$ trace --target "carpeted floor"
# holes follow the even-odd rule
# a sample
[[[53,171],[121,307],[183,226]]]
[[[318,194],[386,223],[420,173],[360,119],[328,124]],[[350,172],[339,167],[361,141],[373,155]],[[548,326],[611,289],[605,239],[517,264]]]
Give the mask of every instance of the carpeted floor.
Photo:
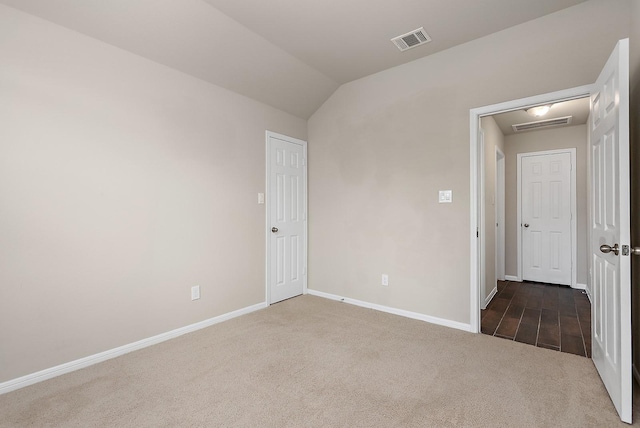
[[[543,427],[603,427],[622,426],[590,359],[478,334],[468,333],[311,296],[301,296],[244,316],[106,362],[0,396],[0,426],[123,427],[161,426],[342,427],[468,426]]]

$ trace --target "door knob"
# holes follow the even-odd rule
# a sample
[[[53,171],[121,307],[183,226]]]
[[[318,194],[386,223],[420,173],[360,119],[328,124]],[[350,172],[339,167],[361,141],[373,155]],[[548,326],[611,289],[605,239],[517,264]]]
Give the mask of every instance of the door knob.
[[[526,222],[524,225],[525,228],[528,228],[529,226],[528,222],[527,224]]]
[[[272,227],[271,231],[274,233],[277,233],[279,229],[276,227]]]
[[[630,253],[633,255],[640,255],[640,247],[631,247],[630,249]]]
[[[612,247],[606,244],[604,244],[600,246],[600,250],[601,252],[606,254],[612,252],[615,254],[613,255],[618,255],[619,253],[619,247],[617,243]]]

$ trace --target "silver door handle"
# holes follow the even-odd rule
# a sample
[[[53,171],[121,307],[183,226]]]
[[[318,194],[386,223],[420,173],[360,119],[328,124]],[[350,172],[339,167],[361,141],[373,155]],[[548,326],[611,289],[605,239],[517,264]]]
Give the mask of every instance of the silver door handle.
[[[606,254],[612,252],[615,254],[613,255],[618,255],[619,253],[619,247],[617,243],[612,247],[606,244],[604,244],[600,246],[600,250],[601,252]]]
[[[529,226],[528,222],[527,224],[526,222],[524,225],[525,228],[528,228]]]
[[[274,233],[277,233],[279,229],[276,227],[272,227],[271,231]]]
[[[631,247],[630,249],[630,253],[633,255],[640,255],[640,247]]]

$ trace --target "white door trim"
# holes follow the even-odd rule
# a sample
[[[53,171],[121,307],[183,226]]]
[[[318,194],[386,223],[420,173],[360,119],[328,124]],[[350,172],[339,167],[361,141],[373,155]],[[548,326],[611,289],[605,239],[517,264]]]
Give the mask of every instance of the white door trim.
[[[304,249],[303,274],[303,294],[307,294],[308,290],[307,276],[308,268],[308,166],[307,143],[306,141],[273,132],[267,130],[265,136],[266,179],[265,182],[265,211],[266,209],[265,236],[266,259],[265,276],[265,302],[268,307],[271,303],[270,290],[271,258],[270,244],[271,232],[271,196],[269,192],[270,186],[270,175],[271,171],[270,162],[270,138],[272,137],[302,146],[304,153],[303,167],[304,191],[304,238],[305,242]]]
[[[576,289],[577,283],[577,215],[576,211],[577,207],[576,198],[576,148],[561,149],[522,153],[517,153],[517,218],[516,225],[522,225],[521,201],[521,177],[521,163],[523,157],[569,153],[571,157],[571,182],[570,186],[571,196],[571,222],[570,226],[571,234],[571,287]],[[523,268],[522,227],[517,227],[517,281],[523,281]]]
[[[485,176],[485,133],[483,129],[480,129],[479,134],[479,189],[479,227],[477,233],[477,244],[480,251],[479,274],[479,285],[481,294],[482,308],[485,308],[488,303],[485,296],[487,295],[486,272],[486,258],[485,249],[486,239],[485,241],[486,225]]]
[[[470,109],[470,221],[470,249],[471,253],[470,280],[470,316],[471,332],[480,333],[480,308],[482,304],[478,271],[480,257],[476,232],[479,227],[479,163],[479,151],[480,117],[531,107],[537,105],[570,100],[590,96],[593,85],[586,85],[531,97]]]

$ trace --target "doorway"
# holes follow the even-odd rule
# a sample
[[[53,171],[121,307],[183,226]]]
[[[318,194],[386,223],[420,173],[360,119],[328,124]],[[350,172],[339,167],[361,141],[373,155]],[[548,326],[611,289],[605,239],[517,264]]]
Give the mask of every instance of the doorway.
[[[480,257],[476,247],[479,212],[474,212],[478,203],[478,139],[480,117],[590,96],[590,115],[588,123],[588,153],[591,158],[587,168],[590,186],[587,195],[591,216],[589,220],[588,255],[590,262],[589,280],[586,284],[593,287],[592,302],[592,360],[622,420],[631,424],[632,393],[631,356],[631,308],[629,232],[629,54],[629,40],[625,39],[618,42],[594,84],[470,110],[471,212],[471,309],[471,330],[479,333],[480,297],[477,274]],[[601,229],[609,232],[600,234]]]
[[[487,198],[481,191],[480,182],[483,178],[479,174],[486,169],[479,161],[485,157],[483,151],[487,151],[487,130],[481,128],[481,119],[498,114],[528,109],[535,106],[542,105],[555,104],[566,101],[581,99],[590,96],[591,86],[587,85],[560,91],[475,109],[471,110],[471,121],[470,125],[471,133],[471,189],[478,189],[471,194],[471,206],[481,208]],[[487,296],[483,296],[478,286],[480,282],[479,274],[484,270],[481,265],[483,245],[478,245],[479,233],[487,221],[482,219],[483,215],[480,211],[471,215],[472,230],[479,232],[471,235],[472,263],[471,270],[472,274],[471,283],[471,306],[470,310],[472,331],[480,332],[480,309]],[[517,261],[516,248],[512,248],[507,241],[504,248],[506,265]],[[515,217],[512,222],[507,214],[504,221],[505,231],[516,230]],[[519,281],[518,276],[509,273],[507,268],[504,279],[508,281]],[[509,194],[508,187],[517,185],[505,177],[505,185]],[[509,198],[505,197],[506,212],[508,210]],[[484,150],[481,150],[479,142],[483,140]],[[505,161],[505,172],[510,168]],[[495,234],[485,233],[484,238]],[[505,158],[510,157],[506,153]],[[492,211],[484,210],[484,213]]]
[[[481,331],[486,334],[550,349],[585,356],[590,356],[590,304],[587,296],[575,288],[575,274],[578,268],[576,257],[576,226],[579,219],[581,239],[580,280],[584,285],[587,281],[587,259],[586,255],[587,215],[586,193],[587,181],[587,122],[589,115],[589,98],[577,99],[553,103],[542,119],[522,110],[485,116],[480,119],[480,184],[486,183],[479,193],[484,204],[480,209],[481,223],[485,228],[479,235],[484,253],[480,262],[486,265],[481,298]],[[580,188],[580,210],[576,209],[576,181]],[[482,236],[490,232],[495,231],[495,236]],[[506,269],[503,254],[508,258]]]

